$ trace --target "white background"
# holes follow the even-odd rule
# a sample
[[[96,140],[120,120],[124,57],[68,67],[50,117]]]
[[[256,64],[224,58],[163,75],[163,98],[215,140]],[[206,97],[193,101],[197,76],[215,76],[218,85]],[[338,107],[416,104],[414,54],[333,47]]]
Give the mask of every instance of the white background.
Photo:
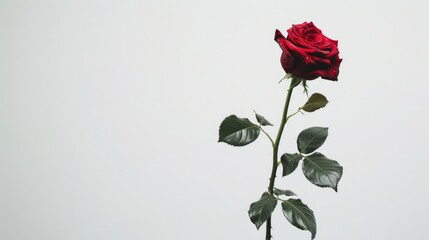
[[[253,108],[276,125],[266,130],[275,135],[288,83],[277,84],[284,74],[279,62],[281,51],[273,39],[276,27],[284,33],[292,24],[313,21],[328,37],[339,40],[340,55],[343,59],[339,81],[316,80],[309,83],[310,92],[321,92],[331,101],[326,108],[315,113],[295,116],[287,125],[280,152],[294,152],[296,135],[309,126],[328,126],[330,135],[320,151],[345,166],[338,194],[331,189],[317,188],[308,182],[300,171],[277,181],[278,186],[292,190],[314,210],[318,224],[317,239],[428,239],[427,226],[429,196],[427,186],[429,165],[427,100],[429,40],[428,17],[424,1],[208,1],[194,0],[172,1],[2,1],[0,5],[0,239],[11,240],[104,239],[184,239],[264,239],[264,226],[258,232],[247,216],[248,208],[267,188],[271,165],[271,146],[264,136],[247,147],[236,148],[217,142],[218,126],[225,116],[233,114],[253,120]],[[278,205],[273,217],[273,239],[310,239],[310,233],[293,228],[284,218]],[[290,109],[298,108],[306,99],[299,88],[294,94]]]

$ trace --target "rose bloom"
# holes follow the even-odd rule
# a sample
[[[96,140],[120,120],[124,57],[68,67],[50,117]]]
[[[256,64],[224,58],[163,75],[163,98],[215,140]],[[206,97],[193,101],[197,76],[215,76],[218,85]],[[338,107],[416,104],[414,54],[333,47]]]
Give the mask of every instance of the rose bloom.
[[[321,30],[320,30],[311,22],[309,23],[305,22],[301,24],[292,25],[292,27],[287,30],[288,36],[285,38],[279,30],[276,30],[275,35],[275,40],[280,46],[283,52],[282,53],[280,61],[282,66],[285,71],[293,76],[307,80],[312,80],[320,77],[324,79],[332,80],[336,81],[339,73],[339,67],[342,60],[339,58],[338,41],[329,38],[323,35]]]

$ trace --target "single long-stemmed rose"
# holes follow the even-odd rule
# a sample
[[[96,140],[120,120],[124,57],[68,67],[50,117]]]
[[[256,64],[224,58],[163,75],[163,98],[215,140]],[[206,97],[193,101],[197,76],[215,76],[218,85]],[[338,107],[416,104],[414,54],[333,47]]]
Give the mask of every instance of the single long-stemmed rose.
[[[244,146],[256,140],[262,130],[271,142],[273,147],[272,166],[268,190],[264,192],[259,200],[251,204],[248,212],[251,220],[259,230],[262,224],[266,222],[266,240],[271,240],[271,215],[280,200],[284,215],[289,222],[298,228],[310,231],[312,240],[315,236],[317,231],[315,218],[312,210],[306,205],[290,190],[279,189],[274,187],[277,169],[281,163],[283,168],[283,176],[290,175],[302,160],[302,169],[305,176],[310,182],[319,187],[329,187],[337,191],[338,183],[342,176],[343,168],[335,161],[316,151],[322,146],[328,135],[328,128],[320,127],[312,127],[304,130],[297,136],[297,153],[284,153],[279,160],[279,145],[286,124],[290,118],[299,112],[313,112],[326,106],[328,102],[325,96],[319,93],[312,94],[304,105],[298,108],[295,113],[288,115],[289,106],[292,94],[294,88],[302,84],[307,92],[306,81],[321,78],[334,81],[338,81],[339,68],[342,60],[339,56],[338,41],[327,38],[312,22],[293,25],[288,31],[288,36],[284,37],[278,29],[275,33],[275,40],[280,46],[282,50],[280,61],[283,68],[287,74],[285,78],[290,79],[290,84],[287,94],[280,125],[275,141],[262,127],[272,125],[266,118],[255,112],[256,119],[259,124],[252,123],[249,119],[231,115],[224,119],[219,128],[219,141],[235,146]]]

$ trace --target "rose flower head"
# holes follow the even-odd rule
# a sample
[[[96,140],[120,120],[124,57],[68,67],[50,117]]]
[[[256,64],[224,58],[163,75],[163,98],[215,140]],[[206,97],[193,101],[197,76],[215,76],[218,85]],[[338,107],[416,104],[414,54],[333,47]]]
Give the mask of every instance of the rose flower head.
[[[305,80],[312,80],[320,77],[324,79],[336,81],[339,73],[339,69],[342,59],[339,58],[338,41],[329,38],[323,35],[321,30],[316,27],[312,22],[305,22],[301,24],[295,24],[287,30],[288,36],[285,38],[279,30],[276,30],[274,39],[280,46],[283,52],[282,52],[280,60],[282,66],[286,73],[288,73],[295,77],[301,78]]]

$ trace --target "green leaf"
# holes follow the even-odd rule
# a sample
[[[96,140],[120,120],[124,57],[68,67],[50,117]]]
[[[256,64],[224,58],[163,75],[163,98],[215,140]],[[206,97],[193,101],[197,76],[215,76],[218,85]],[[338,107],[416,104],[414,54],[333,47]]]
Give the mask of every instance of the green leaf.
[[[317,110],[326,106],[328,102],[327,98],[323,95],[319,93],[315,93],[313,94],[312,94],[306,103],[300,108],[303,110],[307,112],[313,112]]]
[[[278,196],[282,195],[289,196],[295,196],[297,195],[293,192],[289,190],[284,190],[276,188],[273,188],[273,193]]]
[[[259,126],[251,122],[246,118],[239,118],[235,115],[231,115],[224,119],[220,126],[219,131],[219,138],[218,142],[224,142],[231,145],[236,146],[243,146],[248,144],[256,140],[259,135],[260,131]]]
[[[317,186],[322,187],[330,187],[337,191],[337,186],[342,176],[343,171],[343,167],[336,161],[329,159],[319,152],[316,152],[311,155],[304,157],[302,168],[305,176],[309,181]]]
[[[273,124],[272,124],[267,120],[266,119],[266,118],[259,114],[254,111],[255,113],[256,118],[259,123],[263,126],[268,126],[266,125],[273,126]]]
[[[275,208],[277,204],[277,202],[276,198],[267,192],[264,192],[261,197],[260,200],[251,204],[248,212],[250,219],[255,225],[258,230],[262,224],[270,217]]]
[[[318,127],[314,127],[303,130],[298,136],[297,143],[299,152],[301,153],[308,154],[315,151],[316,150],[321,146],[322,146],[326,139],[328,135],[328,128]]]
[[[316,234],[317,229],[316,225],[316,221],[312,210],[299,199],[290,199],[283,201],[281,205],[282,205],[283,213],[287,220],[293,225],[298,228],[302,230],[306,230],[311,232],[311,238],[314,239]]]
[[[296,153],[292,154],[286,153],[281,156],[281,161],[283,168],[283,172],[282,176],[284,176],[288,175],[294,171],[297,167],[299,162],[302,158],[303,156],[300,154]]]

